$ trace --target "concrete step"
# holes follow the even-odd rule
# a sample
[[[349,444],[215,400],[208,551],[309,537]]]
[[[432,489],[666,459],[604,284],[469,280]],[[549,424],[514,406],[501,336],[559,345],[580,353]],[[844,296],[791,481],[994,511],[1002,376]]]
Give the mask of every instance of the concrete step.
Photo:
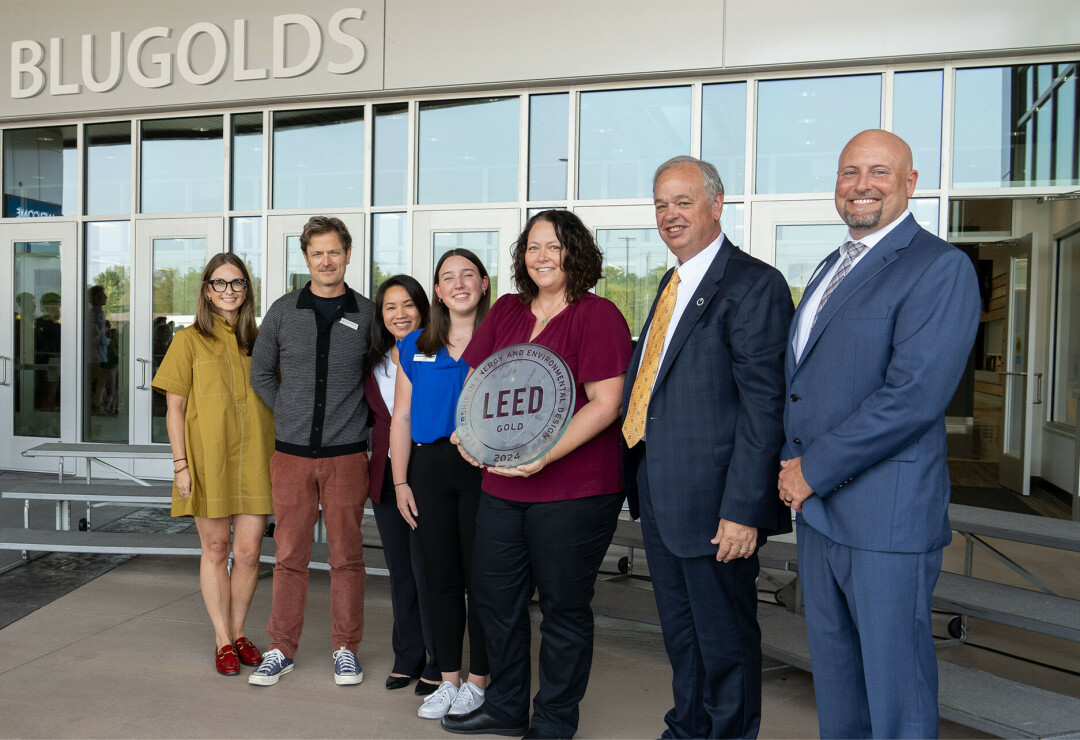
[[[1047,738],[1054,737],[1074,737],[1080,734],[1080,699],[1048,691],[978,670],[939,659],[939,710],[942,718],[1001,737]],[[805,670],[811,670],[805,622],[800,616],[781,608],[760,605],[759,620],[762,630],[762,650],[767,656]]]

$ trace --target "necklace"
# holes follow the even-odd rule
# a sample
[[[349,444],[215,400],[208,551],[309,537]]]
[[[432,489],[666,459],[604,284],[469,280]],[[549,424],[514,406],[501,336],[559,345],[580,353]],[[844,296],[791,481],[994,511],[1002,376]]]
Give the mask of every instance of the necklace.
[[[564,296],[550,311],[546,312],[544,318],[540,320],[541,327],[546,327],[553,315],[557,313],[558,309],[566,304],[565,298]],[[537,307],[544,313],[542,308],[538,304]]]

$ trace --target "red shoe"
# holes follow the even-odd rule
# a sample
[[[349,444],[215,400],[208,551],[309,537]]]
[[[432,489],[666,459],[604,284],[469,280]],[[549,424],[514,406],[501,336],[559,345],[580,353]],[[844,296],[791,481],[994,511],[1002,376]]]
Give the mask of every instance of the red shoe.
[[[236,650],[233,645],[226,645],[218,650],[216,654],[215,664],[218,672],[223,675],[235,675],[239,674],[239,660]]]
[[[234,646],[239,658],[239,662],[246,666],[257,666],[261,664],[262,660],[262,654],[254,644],[247,637],[240,637],[235,641]]]

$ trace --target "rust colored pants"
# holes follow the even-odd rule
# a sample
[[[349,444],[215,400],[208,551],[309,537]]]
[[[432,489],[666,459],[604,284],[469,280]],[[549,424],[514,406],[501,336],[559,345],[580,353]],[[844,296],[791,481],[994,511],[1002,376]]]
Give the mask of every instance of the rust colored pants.
[[[303,626],[309,579],[308,566],[319,509],[321,503],[329,548],[332,626],[332,650],[344,646],[355,653],[362,638],[364,622],[365,568],[362,546],[361,521],[368,492],[367,455],[361,453],[325,458],[306,458],[275,452],[270,461],[270,468],[275,519],[276,562],[273,575],[272,609],[268,627],[269,649],[278,649],[290,659],[294,657]]]

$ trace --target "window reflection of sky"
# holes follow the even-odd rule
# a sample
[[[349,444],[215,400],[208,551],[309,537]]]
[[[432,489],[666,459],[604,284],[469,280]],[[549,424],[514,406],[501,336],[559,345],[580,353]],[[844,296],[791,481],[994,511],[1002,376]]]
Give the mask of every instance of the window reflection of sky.
[[[421,104],[419,115],[419,203],[480,203],[518,201],[518,147],[520,103],[518,98],[477,100],[449,101]]]
[[[834,191],[838,153],[857,132],[881,126],[881,75],[774,80],[762,81],[758,86],[756,193],[824,193]]]
[[[727,195],[741,195],[744,191],[745,169],[746,83],[729,83],[702,86],[702,158],[717,167]]]
[[[567,165],[569,146],[569,93],[530,96],[529,155],[529,176],[528,199],[533,201],[542,200],[565,200],[567,189]]]
[[[580,99],[579,199],[652,198],[652,177],[657,166],[671,157],[690,154],[691,111],[691,87],[667,87],[647,89],[603,91],[582,93]]]
[[[309,208],[324,209],[363,205],[364,133],[363,108],[339,108],[323,110],[278,112],[274,114],[274,208]]]

